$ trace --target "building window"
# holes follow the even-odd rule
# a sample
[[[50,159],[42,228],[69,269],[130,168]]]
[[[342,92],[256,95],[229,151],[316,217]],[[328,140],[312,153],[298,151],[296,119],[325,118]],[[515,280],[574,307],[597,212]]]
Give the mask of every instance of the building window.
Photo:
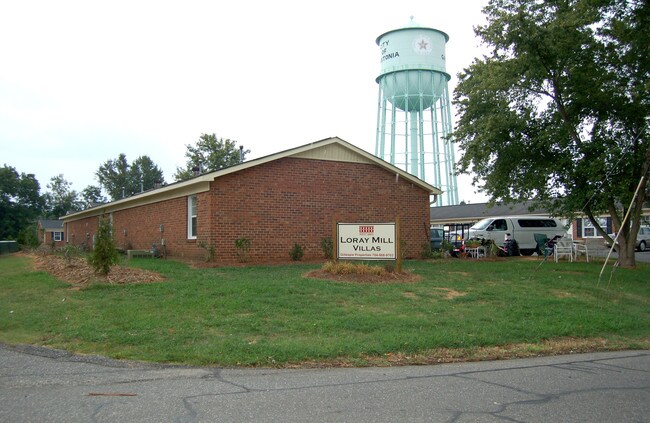
[[[600,237],[595,228],[589,219],[582,219],[582,237],[587,238]],[[606,230],[610,230],[610,225],[608,225],[608,218],[597,218],[599,225]]]
[[[61,232],[53,232],[53,240],[56,241],[62,241],[63,239],[63,233]]]
[[[188,196],[188,239],[196,239],[197,235],[197,199],[196,195],[191,195],[193,196]]]

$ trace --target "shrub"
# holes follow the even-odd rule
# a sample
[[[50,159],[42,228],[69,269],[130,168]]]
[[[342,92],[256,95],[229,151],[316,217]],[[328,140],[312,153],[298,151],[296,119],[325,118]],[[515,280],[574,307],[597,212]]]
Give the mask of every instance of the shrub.
[[[325,258],[330,260],[333,259],[333,240],[329,237],[326,237],[322,238],[320,243],[321,249],[325,257]]]
[[[289,254],[291,258],[293,261],[297,261],[301,259],[303,257],[304,253],[303,248],[300,244],[296,243],[295,243],[291,250]]]
[[[249,261],[249,252],[251,244],[251,240],[245,237],[241,237],[235,240],[235,245],[237,249],[237,254],[240,262],[245,262]]]
[[[422,244],[421,258],[424,259],[430,259],[434,257],[433,251],[429,242]]]
[[[214,244],[208,243],[204,241],[199,241],[198,244],[199,247],[205,250],[206,253],[205,258],[205,262],[209,262],[213,260],[216,254],[216,248]]]
[[[36,225],[32,224],[22,229],[18,232],[17,239],[19,245],[34,248],[38,247],[40,243],[38,235],[38,231]]]
[[[76,257],[80,257],[83,253],[81,249],[77,246],[71,244],[67,244],[58,250],[58,254],[63,256],[66,263],[66,266],[71,267],[72,263]]]
[[[98,230],[96,239],[96,243],[88,259],[89,264],[93,267],[96,273],[102,275],[107,275],[110,271],[110,267],[119,262],[119,255],[112,235],[111,224],[109,220],[104,218],[100,218]]]

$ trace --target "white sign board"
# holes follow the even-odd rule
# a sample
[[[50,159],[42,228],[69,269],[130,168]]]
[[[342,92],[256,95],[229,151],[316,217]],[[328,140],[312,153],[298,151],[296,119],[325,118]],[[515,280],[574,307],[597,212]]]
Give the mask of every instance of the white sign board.
[[[396,260],[396,227],[395,223],[337,223],[337,259],[358,260]]]

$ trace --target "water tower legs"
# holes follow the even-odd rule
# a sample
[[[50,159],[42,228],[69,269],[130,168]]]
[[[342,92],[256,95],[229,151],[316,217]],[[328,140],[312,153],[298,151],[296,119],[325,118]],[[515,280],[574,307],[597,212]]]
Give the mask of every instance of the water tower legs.
[[[452,129],[448,88],[445,87],[440,98],[429,108],[404,111],[393,106],[394,101],[385,97],[382,92],[382,81],[379,82],[380,88],[378,105],[375,155],[382,159],[443,190],[443,194],[438,196],[435,206],[458,204],[458,195],[455,171],[455,159],[454,146],[447,138]]]

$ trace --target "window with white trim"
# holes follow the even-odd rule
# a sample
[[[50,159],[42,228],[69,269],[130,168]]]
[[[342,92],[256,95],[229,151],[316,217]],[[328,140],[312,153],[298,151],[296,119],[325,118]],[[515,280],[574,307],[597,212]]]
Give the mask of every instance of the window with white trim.
[[[53,240],[56,241],[62,241],[63,239],[63,232],[53,232]]]
[[[597,232],[591,221],[588,219],[582,219],[582,237],[585,238],[599,237],[600,236]],[[599,224],[603,228],[607,228],[607,218],[596,218]]]
[[[187,224],[188,232],[188,239],[197,239],[197,199],[196,195],[188,196],[188,220]]]

